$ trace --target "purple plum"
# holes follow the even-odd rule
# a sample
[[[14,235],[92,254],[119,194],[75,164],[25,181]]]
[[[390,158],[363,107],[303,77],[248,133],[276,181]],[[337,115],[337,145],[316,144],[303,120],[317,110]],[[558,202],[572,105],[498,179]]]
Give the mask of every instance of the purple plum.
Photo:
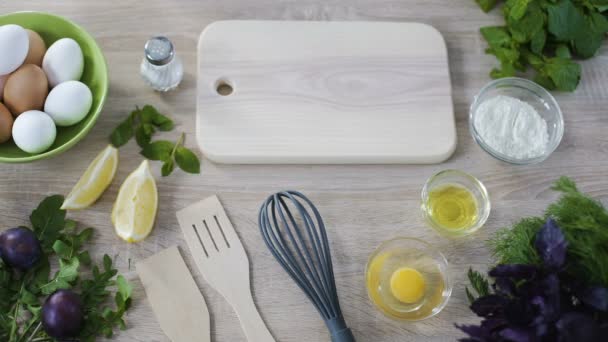
[[[82,300],[78,294],[70,290],[58,290],[48,297],[42,308],[42,322],[44,330],[49,336],[60,339],[76,337],[81,331],[84,319],[84,312]]]
[[[37,263],[41,256],[42,252],[40,243],[33,231],[24,227],[19,227],[17,228],[12,228],[7,230],[0,235],[0,255],[5,264],[11,267],[24,271],[28,270]]]

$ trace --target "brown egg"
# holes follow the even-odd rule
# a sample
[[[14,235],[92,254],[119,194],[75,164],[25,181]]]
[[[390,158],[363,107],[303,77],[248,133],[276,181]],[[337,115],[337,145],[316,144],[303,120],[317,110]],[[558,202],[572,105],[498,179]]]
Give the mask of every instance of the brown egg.
[[[42,61],[47,49],[45,44],[43,40],[39,34],[33,31],[28,29],[27,31],[29,38],[29,50],[26,58],[23,64],[34,64],[38,66],[42,66]]]
[[[7,108],[0,102],[0,143],[3,143],[9,140],[11,137],[12,128],[14,120],[11,114]]]
[[[43,70],[38,66],[31,64],[27,64],[22,66],[10,75],[6,82],[4,90],[4,103],[11,113],[16,117],[22,113],[29,110],[42,110],[46,98],[48,94],[48,80]]]

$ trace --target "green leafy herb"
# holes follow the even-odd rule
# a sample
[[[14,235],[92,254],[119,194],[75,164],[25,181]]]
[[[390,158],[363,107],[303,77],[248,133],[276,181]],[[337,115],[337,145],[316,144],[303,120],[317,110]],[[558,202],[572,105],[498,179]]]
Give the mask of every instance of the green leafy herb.
[[[183,170],[187,172],[196,174],[200,172],[200,162],[197,156],[190,150],[182,146],[177,146],[175,153],[175,160],[178,166]]]
[[[124,329],[125,323],[122,317],[131,304],[131,287],[122,276],[117,276],[117,270],[113,268],[111,259],[106,255],[103,261],[103,271],[93,265],[91,277],[81,270],[91,263],[90,255],[84,248],[87,242],[91,240],[94,230],[90,228],[79,231],[77,223],[66,218],[66,212],[60,209],[64,197],[57,195],[45,198],[33,212],[30,217],[34,232],[40,240],[43,247],[43,254],[39,262],[31,269],[26,272],[20,272],[10,269],[0,259],[0,341],[14,342],[35,341],[54,341],[41,329],[40,318],[42,304],[47,296],[59,289],[70,289],[80,294],[85,308],[85,321],[83,329],[79,337],[79,341],[94,341],[97,336],[111,336],[116,327]],[[58,258],[58,269],[52,277],[49,259],[54,260]]]
[[[576,57],[586,59],[594,56],[599,49],[608,31],[608,20],[604,12],[608,10],[608,1],[604,0],[505,0],[503,9],[506,26],[481,27],[481,33],[489,46],[486,52],[496,56],[501,66],[492,70],[490,74],[493,78],[514,76],[521,72],[528,76],[527,71],[530,67],[536,72],[532,74],[533,80],[547,88],[563,91],[575,91],[580,81],[582,67],[572,59]],[[475,0],[485,13],[495,7],[498,1]]]
[[[487,295],[490,293],[490,289],[488,280],[479,272],[469,268],[467,275],[470,283],[473,289],[476,293],[476,296],[471,292],[468,287],[465,287],[465,291],[468,299],[471,303],[478,297],[482,297]]]
[[[114,146],[119,147],[125,144],[134,136],[138,145],[142,148],[140,153],[149,160],[163,161],[161,172],[162,176],[167,176],[172,173],[176,165],[184,171],[189,173],[200,174],[200,161],[196,154],[184,146],[185,136],[183,132],[176,143],[166,140],[151,141],[153,136],[157,130],[164,131],[169,131],[173,129],[174,125],[173,121],[166,116],[160,113],[157,109],[150,105],[146,105],[141,109],[137,108],[111,133],[110,140]]]
[[[184,171],[189,173],[200,174],[200,161],[194,152],[183,146],[185,138],[185,134],[182,133],[179,140],[175,143],[165,140],[161,140],[155,141],[144,147],[141,152],[143,156],[151,160],[158,160],[164,162],[161,171],[162,176],[167,176],[172,173],[176,165]]]
[[[46,295],[49,295],[56,291],[60,289],[70,289],[73,285],[77,278],[79,274],[79,268],[80,264],[77,258],[75,257],[68,261],[65,261],[62,259],[59,260],[59,269],[53,279],[48,283],[40,287],[41,292]]]
[[[534,240],[537,233],[549,217],[554,219],[561,228],[568,242],[568,261],[566,265],[566,272],[591,284],[596,284],[604,287],[608,286],[608,212],[601,203],[580,192],[573,181],[566,177],[562,177],[554,184],[553,189],[562,193],[561,198],[547,208],[544,217],[536,217],[526,218],[517,223],[510,229],[500,230],[490,242],[493,252],[499,264],[530,264],[537,265],[541,264],[541,260],[534,246]]]
[[[135,136],[138,145],[143,148],[150,142],[153,135],[157,129],[161,131],[169,131],[173,129],[174,125],[172,120],[159,112],[156,108],[150,105],[146,105],[141,109],[138,107],[122,122],[117,126],[110,136],[110,141],[116,148],[125,145],[129,140]]]

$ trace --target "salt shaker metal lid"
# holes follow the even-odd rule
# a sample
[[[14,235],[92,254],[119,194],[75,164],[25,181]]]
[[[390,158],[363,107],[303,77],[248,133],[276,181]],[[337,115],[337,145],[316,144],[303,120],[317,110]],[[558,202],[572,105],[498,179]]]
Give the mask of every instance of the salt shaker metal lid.
[[[173,45],[171,41],[167,38],[163,36],[157,36],[149,39],[146,43],[144,49],[145,53],[145,57],[148,62],[154,65],[160,66],[165,65],[169,63],[173,60],[175,53]]]

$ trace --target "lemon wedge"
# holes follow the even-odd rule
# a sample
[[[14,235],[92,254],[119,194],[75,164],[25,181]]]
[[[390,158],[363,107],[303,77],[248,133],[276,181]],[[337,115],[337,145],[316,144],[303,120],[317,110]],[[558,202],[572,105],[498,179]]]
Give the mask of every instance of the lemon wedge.
[[[144,160],[137,169],[132,172],[125,180],[121,186],[111,214],[112,223],[118,236],[129,243],[141,241],[149,235],[153,228],[157,209],[158,199],[157,189],[154,177],[151,174],[148,161]]]
[[[64,201],[61,209],[68,210],[84,209],[93,204],[102,194],[112,181],[116,173],[118,162],[118,150],[109,144],[105,149],[98,154],[88,167]]]

